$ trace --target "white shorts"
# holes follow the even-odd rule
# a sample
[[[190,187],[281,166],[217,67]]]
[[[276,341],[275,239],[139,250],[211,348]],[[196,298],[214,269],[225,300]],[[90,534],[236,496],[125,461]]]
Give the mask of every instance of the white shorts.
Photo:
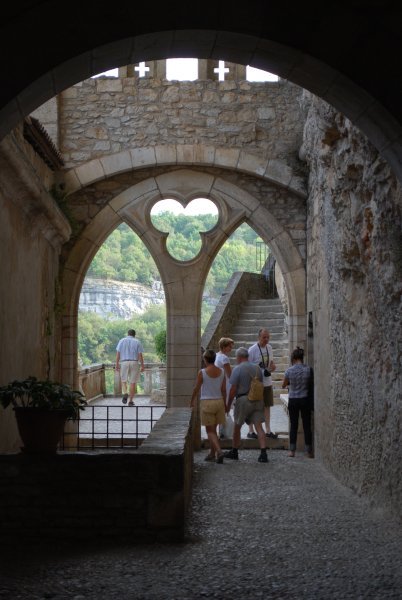
[[[120,376],[122,382],[127,382],[130,384],[137,383],[139,378],[140,370],[140,365],[138,361],[122,361],[120,364]]]

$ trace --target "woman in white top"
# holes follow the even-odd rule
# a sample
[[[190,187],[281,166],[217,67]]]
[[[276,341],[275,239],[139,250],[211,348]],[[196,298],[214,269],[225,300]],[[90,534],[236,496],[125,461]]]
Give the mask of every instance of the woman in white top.
[[[229,355],[233,348],[235,342],[230,338],[224,337],[219,340],[219,352],[216,354],[215,365],[220,368],[224,370],[226,378],[226,389],[227,393],[226,402],[227,404],[230,387],[229,386],[229,380],[232,370],[230,363]]]
[[[210,446],[210,452],[205,460],[215,461],[219,464],[223,464],[223,454],[220,445],[217,433],[217,425],[225,424],[225,409],[226,387],[225,374],[223,370],[215,365],[216,353],[212,350],[206,350],[203,355],[204,362],[206,367],[200,370],[197,376],[196,384],[193,390],[190,407],[195,409],[197,397],[200,391],[200,402],[201,424],[205,426]]]

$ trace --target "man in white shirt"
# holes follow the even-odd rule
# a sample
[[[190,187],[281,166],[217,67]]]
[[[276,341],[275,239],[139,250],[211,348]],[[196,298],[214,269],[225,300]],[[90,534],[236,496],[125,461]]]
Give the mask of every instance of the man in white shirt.
[[[126,337],[122,338],[118,343],[116,349],[116,371],[120,371],[123,395],[122,401],[125,405],[129,397],[129,405],[134,407],[134,396],[136,392],[136,385],[138,381],[140,372],[144,371],[144,364],[142,344],[135,337],[136,331],[130,328]],[[127,385],[129,385],[129,393],[127,393]]]
[[[260,366],[263,378],[264,390],[264,413],[266,429],[266,437],[274,439],[277,439],[277,435],[271,431],[270,424],[270,407],[273,406],[273,390],[271,373],[276,370],[276,366],[273,360],[273,351],[272,347],[269,343],[270,335],[267,328],[261,328],[258,333],[258,341],[248,349],[249,355],[249,362],[253,363]]]

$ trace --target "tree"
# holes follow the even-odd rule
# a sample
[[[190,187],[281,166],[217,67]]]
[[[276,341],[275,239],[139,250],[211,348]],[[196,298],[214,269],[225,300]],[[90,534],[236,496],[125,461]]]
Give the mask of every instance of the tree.
[[[166,363],[167,354],[167,350],[166,339],[167,334],[166,330],[161,330],[156,334],[154,339],[156,352],[161,362]]]

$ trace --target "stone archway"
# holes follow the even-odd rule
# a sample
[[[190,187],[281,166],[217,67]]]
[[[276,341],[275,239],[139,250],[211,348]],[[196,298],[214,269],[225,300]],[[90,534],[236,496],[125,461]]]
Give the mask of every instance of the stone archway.
[[[85,162],[67,171],[63,177],[68,195],[96,182],[132,170],[171,165],[195,165],[231,169],[259,177],[303,197],[307,195],[305,179],[295,172],[293,168],[282,159],[275,157],[266,158],[239,148],[227,148],[214,145],[196,144],[174,144],[170,143],[152,146],[136,147]]]
[[[272,249],[284,276],[289,298],[289,340],[291,344],[304,344],[306,338],[305,325],[305,270],[303,261],[288,232],[269,211],[247,192],[220,177],[187,169],[157,175],[129,188],[109,202],[82,233],[69,256],[64,268],[63,281],[63,293],[66,309],[63,318],[63,380],[73,382],[76,375],[77,335],[77,315],[79,296],[84,277],[90,262],[105,238],[121,222],[127,223],[141,238],[150,252],[161,275],[167,303],[168,335],[168,405],[187,405],[200,361],[200,308],[204,283],[213,260],[227,238],[242,222],[247,221]],[[197,195],[208,197],[216,203],[220,212],[219,224],[212,230],[202,235],[202,250],[193,260],[182,262],[173,259],[166,250],[166,234],[162,234],[153,227],[150,218],[150,210],[157,201],[167,197],[174,197],[185,205]]]
[[[263,21],[272,24],[273,29],[267,37],[262,37],[258,26],[258,34],[254,32],[255,26],[243,33],[244,24],[241,20],[227,23],[227,31],[213,29],[191,28],[190,23],[200,26],[196,19],[180,14],[179,22],[187,23],[179,30],[165,30],[166,20],[161,20],[159,31],[155,14],[147,13],[148,9],[143,6],[144,16],[155,22],[152,34],[140,31],[144,25],[137,25],[138,34],[132,37],[122,37],[125,28],[120,21],[118,31],[112,34],[110,19],[106,19],[108,26],[108,41],[104,46],[96,42],[103,37],[98,29],[91,34],[92,47],[87,44],[84,52],[77,56],[76,41],[73,48],[68,43],[59,55],[64,57],[55,66],[52,52],[41,53],[47,57],[41,71],[24,75],[20,70],[19,76],[18,97],[13,86],[4,89],[0,106],[0,137],[2,137],[39,106],[68,87],[106,69],[138,62],[185,55],[208,59],[216,57],[239,64],[245,64],[270,71],[301,86],[322,98],[350,119],[367,136],[393,168],[398,177],[402,179],[402,170],[400,158],[402,154],[401,123],[368,90],[372,88],[369,71],[362,87],[356,83],[359,79],[358,74],[352,71],[349,60],[338,69],[325,62],[321,54],[322,39],[317,47],[312,46],[312,54],[308,54],[303,47],[298,49],[280,42],[275,29],[284,27],[283,35],[287,38],[286,25],[282,17],[279,22],[272,19],[274,10],[271,6]],[[85,22],[82,16],[80,3],[79,20],[81,27]],[[374,88],[377,97],[382,97],[382,90]],[[82,35],[88,40],[88,30],[82,30]],[[389,84],[384,76],[382,87],[386,88]],[[336,56],[331,56],[333,64],[339,62]],[[332,37],[328,36],[328,45],[333,46]],[[397,115],[398,102],[392,104]],[[361,62],[361,68],[367,61],[365,55]],[[305,34],[309,40],[307,22]],[[350,78],[343,74],[351,71]],[[389,100],[385,92],[384,103]],[[384,47],[388,40],[384,35]],[[211,23],[216,22],[214,13]],[[54,28],[59,31],[60,23]]]

